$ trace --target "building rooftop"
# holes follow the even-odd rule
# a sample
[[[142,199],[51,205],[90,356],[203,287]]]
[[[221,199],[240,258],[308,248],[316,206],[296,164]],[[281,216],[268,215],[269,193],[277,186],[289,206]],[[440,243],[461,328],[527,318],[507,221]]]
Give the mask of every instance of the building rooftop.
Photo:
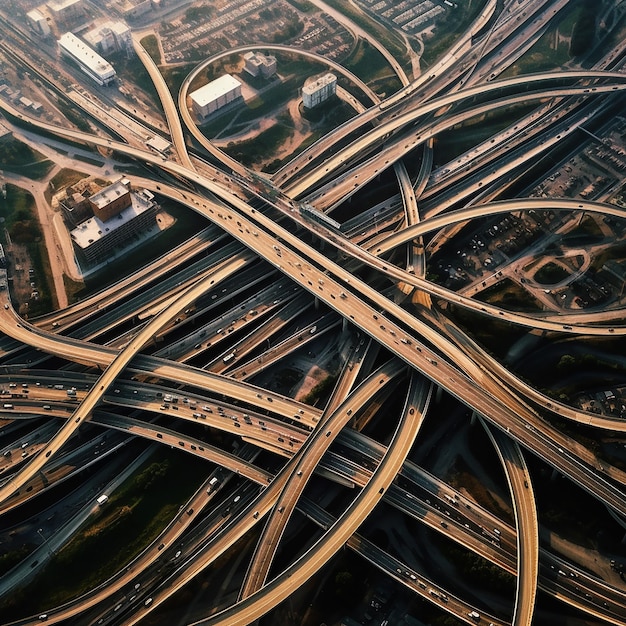
[[[61,11],[72,6],[72,5],[76,5],[80,4],[83,0],[49,0],[45,3],[51,10],[56,11]]]
[[[85,66],[103,78],[115,75],[115,71],[111,65],[90,47],[71,32],[66,32],[59,40],[59,44],[69,53]]]
[[[229,74],[226,74],[210,82],[191,93],[190,96],[195,103],[201,107],[205,106],[219,98],[220,96],[229,92],[233,89],[241,85],[240,81]]]
[[[77,246],[83,249],[88,247],[96,241],[105,237],[149,209],[154,205],[154,197],[152,193],[146,190],[134,193],[131,193],[132,204],[110,219],[105,222],[94,216],[85,221],[80,224],[70,232],[70,236]]]
[[[321,77],[314,79],[310,79],[306,81],[303,87],[303,91],[307,93],[313,93],[322,87],[337,81],[337,77],[331,73],[327,73]]]
[[[120,180],[108,186],[90,197],[91,202],[99,208],[103,208],[121,196],[128,193],[129,191],[128,187]]]

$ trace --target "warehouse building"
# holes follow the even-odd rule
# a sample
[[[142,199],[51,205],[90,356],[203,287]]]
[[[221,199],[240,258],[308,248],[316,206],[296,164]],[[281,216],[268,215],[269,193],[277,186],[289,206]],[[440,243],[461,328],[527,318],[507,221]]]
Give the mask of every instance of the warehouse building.
[[[157,204],[152,193],[147,190],[132,191],[128,180],[124,179],[113,184],[90,197],[89,201],[95,215],[81,223],[69,233],[79,260],[90,265],[102,262],[112,257],[116,251],[122,250],[131,240],[146,233],[156,222]]]
[[[333,73],[327,73],[321,77],[314,79],[308,79],[302,89],[303,104],[305,108],[313,108],[326,100],[336,94],[337,78]]]
[[[82,71],[100,85],[109,85],[115,82],[116,77],[116,73],[113,67],[104,59],[85,43],[71,32],[66,32],[58,41],[59,47],[62,55],[70,59],[76,63]]]
[[[210,82],[190,94],[192,105],[192,109],[195,114],[200,120],[204,120],[210,115],[236,101],[242,97],[241,88],[241,83],[231,75],[227,74],[217,79]]]

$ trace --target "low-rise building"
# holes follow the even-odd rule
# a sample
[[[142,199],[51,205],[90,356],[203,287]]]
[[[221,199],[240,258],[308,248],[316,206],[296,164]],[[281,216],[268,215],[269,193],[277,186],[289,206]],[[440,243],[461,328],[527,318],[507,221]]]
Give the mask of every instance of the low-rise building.
[[[242,97],[240,81],[228,73],[202,86],[190,94],[190,98],[192,103],[192,110],[200,119],[204,119],[218,110],[235,101]]]
[[[256,77],[260,75],[264,78],[268,78],[277,73],[277,63],[275,57],[258,52],[249,51],[243,55],[244,63],[244,70],[252,76]]]
[[[113,67],[89,46],[71,32],[66,32],[58,41],[59,47],[62,55],[70,59],[79,66],[80,69],[96,82],[101,85],[108,85],[114,83],[116,78],[116,73]]]
[[[84,34],[84,39],[96,50],[102,54],[108,54],[119,51],[129,53],[133,51],[133,45],[131,31],[126,22],[119,21],[108,21],[91,30]]]
[[[45,3],[57,25],[66,24],[84,17],[84,0],[49,0]]]
[[[27,18],[31,29],[38,34],[44,36],[48,36],[51,31],[46,18],[38,9],[33,9],[27,13]]]
[[[153,8],[153,0],[125,0],[121,6],[121,10],[122,14],[125,19],[131,19],[139,17],[152,10]]]

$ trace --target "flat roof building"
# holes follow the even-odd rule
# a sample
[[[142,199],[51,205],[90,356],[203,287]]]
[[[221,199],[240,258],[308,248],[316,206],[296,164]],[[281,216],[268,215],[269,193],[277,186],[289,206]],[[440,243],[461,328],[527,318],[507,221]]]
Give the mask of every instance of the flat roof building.
[[[89,197],[89,201],[94,215],[104,222],[109,220],[131,204],[131,198],[130,185],[121,180],[104,188],[97,193]]]
[[[306,81],[302,89],[303,104],[305,108],[312,108],[336,94],[337,77],[333,73],[328,73],[316,79],[310,79]]]
[[[119,21],[108,21],[93,29],[84,34],[84,38],[94,49],[103,54],[107,54],[118,51],[131,52],[133,49],[131,30],[125,22]]]
[[[39,34],[43,36],[49,35],[51,31],[46,18],[38,9],[33,9],[27,13],[27,17],[30,26],[32,30]]]
[[[57,24],[58,24],[78,19],[83,16],[84,13],[83,0],[47,0],[46,5]]]
[[[192,108],[194,112],[199,118],[203,119],[225,106],[233,102],[241,97],[241,83],[230,74],[226,74],[210,82],[191,93]]]
[[[71,231],[70,235],[78,257],[89,264],[101,262],[109,258],[115,250],[125,247],[135,236],[143,234],[155,224],[156,211],[158,206],[149,190],[130,191],[128,181],[118,181],[90,198],[90,204],[99,206],[101,216],[111,214],[111,218],[103,219],[95,215],[81,223]],[[111,204],[116,206],[109,212],[102,210]],[[126,204],[121,209],[120,198],[124,198]],[[125,189],[126,193],[121,193],[120,186]]]
[[[141,16],[153,9],[153,0],[125,0],[121,6],[121,11],[124,18],[131,19]],[[155,8],[158,7],[158,3],[155,3]]]
[[[244,70],[254,77],[256,77],[260,75],[265,78],[268,78],[276,74],[277,68],[276,58],[274,56],[268,55],[258,52],[249,51],[243,55],[244,63]]]
[[[116,73],[113,67],[90,47],[71,32],[66,32],[58,41],[62,56],[63,55],[77,63],[80,69],[96,82],[101,85],[108,85],[114,82],[116,77]]]

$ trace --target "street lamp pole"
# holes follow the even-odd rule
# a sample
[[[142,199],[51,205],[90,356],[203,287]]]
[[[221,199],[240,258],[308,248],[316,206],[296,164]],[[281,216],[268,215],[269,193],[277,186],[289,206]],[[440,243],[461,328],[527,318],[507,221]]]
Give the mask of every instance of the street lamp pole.
[[[49,552],[50,556],[52,556],[56,554],[52,549],[47,539],[43,534],[43,530],[44,529],[40,528],[36,531],[40,536],[44,542]]]

